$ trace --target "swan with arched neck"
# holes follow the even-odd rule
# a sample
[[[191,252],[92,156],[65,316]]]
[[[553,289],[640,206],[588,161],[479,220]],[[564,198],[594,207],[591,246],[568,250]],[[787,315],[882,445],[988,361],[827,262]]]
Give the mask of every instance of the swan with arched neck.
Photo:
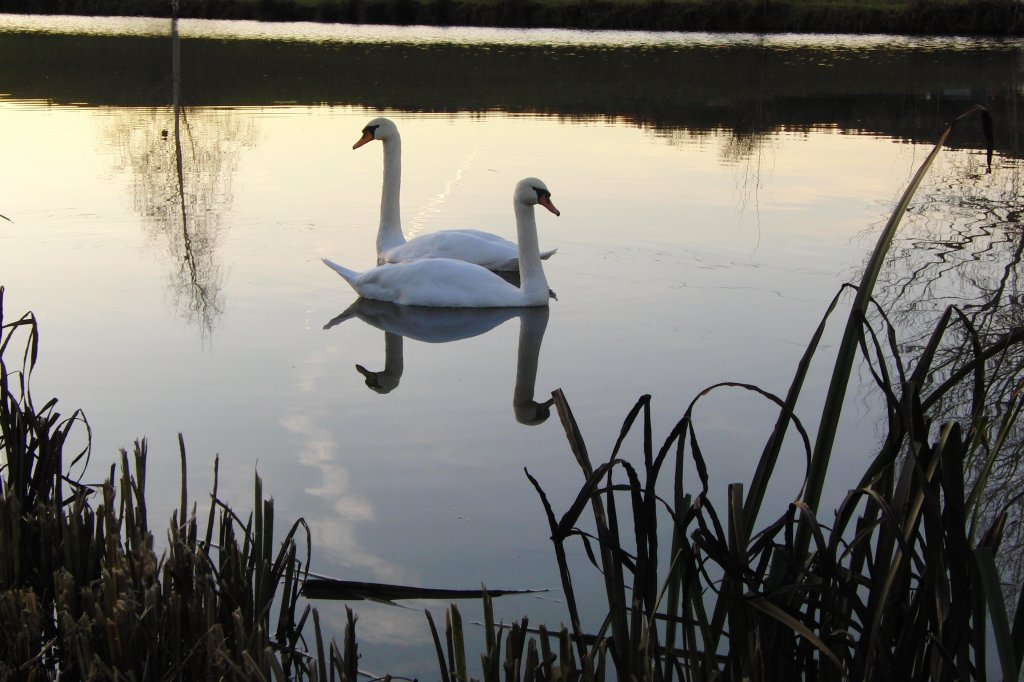
[[[383,149],[383,180],[380,219],[376,241],[378,264],[404,262],[426,258],[449,258],[473,263],[494,271],[517,271],[519,248],[515,242],[485,231],[468,229],[446,230],[420,235],[407,240],[402,229],[400,214],[401,155],[401,138],[396,124],[387,117],[370,120],[363,129],[361,136],[353,146],[354,150],[374,140],[381,141]],[[548,259],[556,250],[541,252],[541,259]]]
[[[520,287],[516,286],[482,266],[449,258],[434,258],[398,263],[386,263],[362,272],[350,269],[324,258],[323,262],[338,273],[359,295],[367,298],[407,305],[438,307],[507,307],[548,305],[549,289],[542,262],[534,207],[539,204],[557,216],[560,212],[551,201],[551,193],[543,182],[531,176],[518,182],[513,193],[513,206],[515,215],[519,253]]]

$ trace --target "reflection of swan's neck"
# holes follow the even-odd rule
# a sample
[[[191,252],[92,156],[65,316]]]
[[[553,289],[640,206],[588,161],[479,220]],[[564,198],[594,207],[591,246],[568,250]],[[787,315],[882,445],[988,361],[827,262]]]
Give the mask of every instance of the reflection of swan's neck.
[[[385,331],[385,367],[384,372],[388,374],[396,377],[396,383],[403,373],[404,369],[403,336]]]
[[[514,201],[519,253],[520,286],[525,305],[540,305],[546,303],[549,295],[548,284],[542,267],[534,206]]]
[[[401,139],[397,132],[382,140],[383,150],[383,182],[380,219],[377,241],[377,248],[378,254],[405,243],[405,239],[402,232],[400,214],[401,156]]]
[[[513,406],[518,422],[526,424],[537,424],[548,417],[548,406],[537,403],[534,399],[536,378],[538,370],[540,350],[548,319],[549,310],[547,306],[525,309],[520,316],[520,329],[518,351],[516,381],[513,399]]]
[[[374,372],[366,370],[357,365],[357,370],[365,377],[367,386],[376,392],[386,394],[398,387],[404,370],[403,336],[385,331],[385,368],[379,372]]]

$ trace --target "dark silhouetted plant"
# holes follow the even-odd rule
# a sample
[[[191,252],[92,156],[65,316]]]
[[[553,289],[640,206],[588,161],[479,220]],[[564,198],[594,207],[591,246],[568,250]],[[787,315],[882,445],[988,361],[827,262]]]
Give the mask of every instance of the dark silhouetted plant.
[[[1021,410],[1019,389],[997,423],[987,420],[987,373],[1002,354],[1024,342],[1024,329],[984,341],[965,316],[952,305],[939,320],[927,345],[913,358],[901,357],[896,331],[879,310],[871,323],[872,289],[897,226],[917,188],[954,126],[949,125],[894,210],[864,271],[836,356],[834,373],[814,442],[794,413],[806,373],[840,297],[834,300],[814,333],[785,398],[751,385],[728,382],[709,387],[693,400],[663,443],[656,448],[652,434],[649,395],[641,398],[627,417],[608,461],[594,463],[564,394],[555,391],[555,403],[572,450],[586,481],[570,508],[557,516],[538,482],[528,473],[546,510],[568,607],[576,656],[582,660],[604,645],[620,680],[911,679],[987,679],[988,628],[992,627],[1002,679],[1018,679],[1024,654],[1024,607],[1006,607],[995,562],[1006,521],[1006,512],[994,516],[985,530],[977,531],[979,496],[985,485],[985,471],[967,489],[964,470],[978,450],[986,450],[989,462],[1004,445]],[[746,494],[740,484],[730,485],[723,509],[710,502],[707,468],[693,420],[694,405],[710,393],[724,390],[751,391],[774,403],[780,412]],[[886,407],[887,433],[864,475],[825,523],[817,513],[839,418],[856,358],[865,363]],[[784,515],[757,528],[758,516],[786,434],[795,432],[809,465],[801,491]],[[604,577],[608,616],[596,639],[582,628],[565,545],[573,537],[582,540],[588,556]],[[928,384],[935,350],[953,327],[973,339],[972,351],[942,382]],[[972,421],[934,424],[925,408],[965,382],[972,393]],[[622,453],[626,435],[642,424],[642,462],[634,464]],[[981,115],[991,150],[991,123],[986,110],[976,106],[960,117]],[[683,480],[686,461],[696,466],[698,486]],[[669,477],[670,497],[660,495],[659,477]]]
[[[136,441],[132,455],[121,452],[120,473],[113,465],[106,481],[95,489],[78,483],[66,473],[88,457],[88,426],[80,411],[62,419],[54,399],[37,408],[31,397],[30,378],[38,356],[39,330],[31,313],[9,323],[3,318],[3,290],[0,286],[0,548],[0,678],[5,679],[303,679],[355,680],[356,640],[347,636],[343,652],[332,642],[326,650],[315,610],[299,607],[299,593],[309,565],[310,532],[302,520],[296,521],[275,547],[273,501],[263,497],[261,480],[256,476],[254,511],[245,521],[217,496],[216,472],[206,529],[201,533],[194,506],[189,513],[184,442],[180,439],[182,478],[180,507],[171,518],[165,554],[156,556],[145,503],[147,446]],[[86,425],[86,446],[68,461],[64,452],[76,424]],[[9,371],[5,358],[17,340],[24,340],[21,370]],[[308,653],[302,632],[311,612],[317,625],[313,653]],[[349,629],[354,628],[354,615],[349,611]]]

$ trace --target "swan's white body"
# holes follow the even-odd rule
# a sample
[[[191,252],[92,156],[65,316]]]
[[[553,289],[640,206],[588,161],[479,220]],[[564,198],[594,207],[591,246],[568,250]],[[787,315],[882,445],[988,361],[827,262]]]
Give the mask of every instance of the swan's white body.
[[[407,305],[438,307],[507,307],[547,305],[549,298],[548,284],[543,270],[533,206],[539,203],[558,216],[559,212],[550,201],[550,194],[543,182],[535,178],[526,178],[518,183],[513,196],[519,251],[520,286],[516,287],[483,266],[448,258],[434,258],[398,263],[386,263],[360,273],[323,258],[324,263],[341,275],[359,295],[367,298]]]
[[[422,235],[406,240],[401,225],[400,210],[401,158],[401,139],[396,125],[388,118],[375,118],[363,128],[362,137],[353,145],[354,149],[374,140],[381,140],[383,148],[383,184],[379,227],[376,241],[378,264],[407,262],[427,258],[447,258],[469,262],[496,271],[515,271],[518,267],[518,249],[517,244],[497,235],[478,230],[446,230]],[[551,257],[555,250],[540,253],[542,260]]]

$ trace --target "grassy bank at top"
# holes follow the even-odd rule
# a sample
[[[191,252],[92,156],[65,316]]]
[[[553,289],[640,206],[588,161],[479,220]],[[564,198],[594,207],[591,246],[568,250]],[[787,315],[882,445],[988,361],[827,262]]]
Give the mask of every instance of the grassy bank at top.
[[[179,16],[192,18],[249,19],[268,21],[314,21],[356,23],[569,28],[732,32],[879,33],[922,35],[1024,36],[1024,17],[1016,0],[180,0]],[[28,13],[147,16],[171,16],[171,0],[7,0],[3,11]]]

